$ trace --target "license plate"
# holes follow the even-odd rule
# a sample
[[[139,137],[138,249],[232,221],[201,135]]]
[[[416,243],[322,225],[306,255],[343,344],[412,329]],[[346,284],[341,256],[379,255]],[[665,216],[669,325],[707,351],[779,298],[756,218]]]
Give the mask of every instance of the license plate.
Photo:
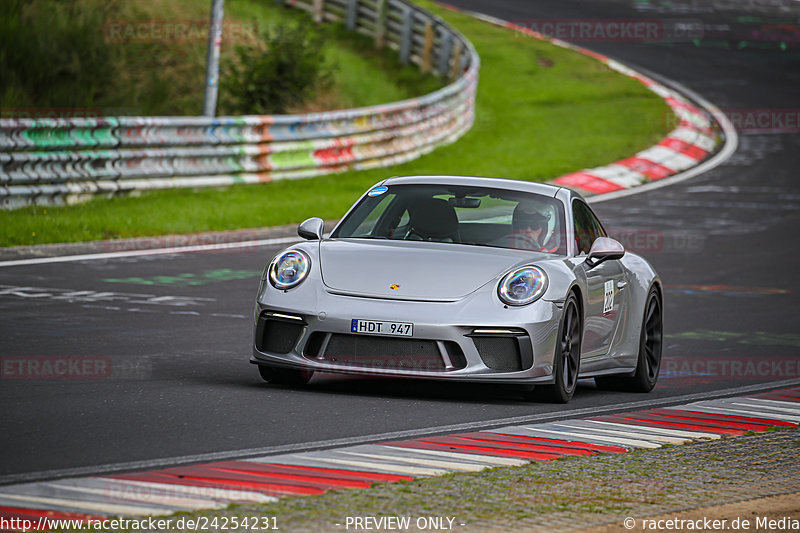
[[[405,323],[385,321],[377,321],[356,319],[352,319],[351,324],[351,332],[358,334],[389,335],[387,336],[413,336],[413,323]]]

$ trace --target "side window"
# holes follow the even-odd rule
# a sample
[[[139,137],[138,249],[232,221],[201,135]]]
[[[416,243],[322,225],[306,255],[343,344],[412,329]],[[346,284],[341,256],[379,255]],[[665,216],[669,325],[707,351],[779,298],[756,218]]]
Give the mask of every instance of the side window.
[[[573,215],[575,234],[575,241],[579,253],[589,253],[592,244],[597,237],[606,235],[599,222],[590,210],[587,205],[580,201],[576,200],[573,203]]]
[[[592,242],[599,237],[607,237],[607,234],[603,228],[601,224],[590,208],[587,207],[587,211],[592,223],[594,230],[594,236]]]

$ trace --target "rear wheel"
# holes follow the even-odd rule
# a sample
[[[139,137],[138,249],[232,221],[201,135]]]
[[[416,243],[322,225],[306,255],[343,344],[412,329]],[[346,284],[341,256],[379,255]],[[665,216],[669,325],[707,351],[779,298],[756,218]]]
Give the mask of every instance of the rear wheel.
[[[652,390],[657,382],[660,366],[662,352],[663,330],[662,303],[657,289],[653,288],[648,295],[644,309],[636,371],[632,376],[614,376],[596,377],[595,382],[600,389],[612,389],[636,392],[648,392]]]
[[[572,397],[577,386],[577,382],[580,369],[580,359],[582,336],[582,326],[577,297],[571,292],[565,303],[559,331],[559,338],[554,359],[554,366],[555,384],[537,387],[533,392],[533,398],[556,403],[567,403]]]
[[[302,370],[279,368],[262,365],[258,366],[260,375],[264,381],[275,384],[299,386],[307,384],[313,375],[313,370]]]

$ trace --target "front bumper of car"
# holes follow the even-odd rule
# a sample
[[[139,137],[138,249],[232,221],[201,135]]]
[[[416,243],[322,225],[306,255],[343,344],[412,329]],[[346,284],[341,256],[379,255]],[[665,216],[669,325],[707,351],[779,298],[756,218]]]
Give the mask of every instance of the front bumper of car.
[[[524,307],[506,307],[497,298],[493,283],[455,301],[420,301],[362,297],[332,293],[321,284],[310,280],[290,291],[278,291],[266,283],[262,284],[256,304],[252,363],[325,372],[396,377],[522,384],[544,384],[553,382],[553,362],[561,312],[556,303],[540,300]],[[353,319],[406,323],[413,323],[413,337],[400,337],[351,333],[351,324]]]

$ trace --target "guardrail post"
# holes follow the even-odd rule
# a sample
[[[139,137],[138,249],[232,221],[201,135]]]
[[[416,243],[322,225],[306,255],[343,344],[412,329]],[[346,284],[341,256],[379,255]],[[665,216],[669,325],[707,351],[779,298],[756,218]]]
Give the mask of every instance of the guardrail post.
[[[432,56],[435,33],[433,22],[428,19],[425,23],[425,31],[423,51],[421,63],[421,70],[423,73],[427,73],[431,70],[432,62]]]
[[[463,50],[463,46],[461,42],[456,42],[453,48],[452,59],[452,63],[450,73],[450,79],[455,80],[458,76],[460,72],[461,68],[461,57]]]
[[[315,23],[322,23],[324,20],[324,0],[313,0],[312,9],[313,19]]]
[[[358,0],[348,0],[347,5],[346,22],[346,26],[350,31],[355,30],[357,25],[357,18]]]
[[[453,34],[448,31],[444,31],[441,39],[439,48],[438,65],[437,69],[439,74],[444,77],[448,75],[449,71],[449,62],[453,45]]]
[[[203,115],[207,117],[214,117],[216,113],[219,83],[219,67],[220,49],[222,41],[224,8],[224,0],[213,0],[210,19],[207,50],[206,69],[204,93]]]
[[[383,47],[385,43],[385,35],[387,12],[387,0],[377,0],[376,10],[375,33],[375,46],[378,50]]]
[[[401,34],[401,39],[399,57],[401,62],[408,63],[410,58],[413,33],[413,12],[410,7],[406,7],[403,17],[403,24]]]

